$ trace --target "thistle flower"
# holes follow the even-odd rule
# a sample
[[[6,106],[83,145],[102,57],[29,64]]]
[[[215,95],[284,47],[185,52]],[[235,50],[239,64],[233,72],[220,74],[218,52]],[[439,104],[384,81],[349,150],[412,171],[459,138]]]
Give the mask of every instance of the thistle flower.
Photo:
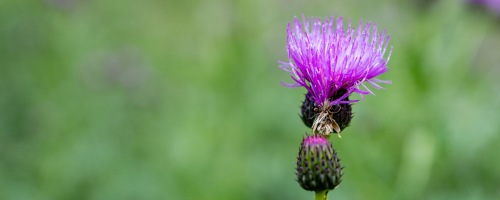
[[[327,136],[334,131],[339,134],[342,129],[348,126],[352,117],[351,104],[359,100],[349,100],[349,96],[353,93],[359,93],[360,95],[373,94],[364,83],[368,83],[376,88],[383,88],[376,83],[391,83],[388,81],[384,81],[374,78],[388,70],[387,64],[392,50],[392,47],[386,58],[385,56],[389,38],[385,30],[379,34],[377,25],[370,22],[365,24],[361,21],[357,29],[353,28],[350,19],[346,30],[344,30],[342,17],[336,19],[333,17],[322,20],[318,18],[304,18],[301,23],[295,16],[293,24],[289,23],[287,30],[287,46],[289,62],[280,62],[280,68],[290,73],[295,83],[291,84],[282,83],[288,87],[303,87],[307,89],[306,99],[303,103],[301,117],[306,125],[313,128],[313,132]]]
[[[331,190],[338,186],[341,182],[342,170],[339,159],[330,142],[326,139],[317,135],[308,135],[304,140],[303,138],[299,151],[296,170],[297,180],[301,187],[306,190],[319,192]]]

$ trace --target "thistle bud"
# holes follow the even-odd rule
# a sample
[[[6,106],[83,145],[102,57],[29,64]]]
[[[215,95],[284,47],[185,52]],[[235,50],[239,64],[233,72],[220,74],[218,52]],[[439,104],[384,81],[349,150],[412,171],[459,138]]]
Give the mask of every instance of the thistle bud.
[[[330,142],[326,139],[317,135],[309,135],[303,140],[299,150],[296,172],[298,182],[303,189],[310,191],[317,191],[332,190],[341,183],[342,169],[340,161]]]

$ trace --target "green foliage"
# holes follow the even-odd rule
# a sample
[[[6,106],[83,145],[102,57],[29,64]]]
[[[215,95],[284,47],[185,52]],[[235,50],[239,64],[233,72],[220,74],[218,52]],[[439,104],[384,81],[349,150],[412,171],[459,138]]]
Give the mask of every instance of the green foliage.
[[[279,69],[277,60],[286,60],[286,24],[296,15],[319,16],[342,15],[347,18],[371,20],[388,29],[394,49],[389,65],[390,70],[380,78],[393,80],[386,90],[375,90],[376,96],[365,96],[365,100],[353,105],[354,118],[341,139],[330,138],[345,168],[342,184],[329,196],[335,199],[497,199],[500,195],[500,161],[497,154],[500,143],[500,92],[499,66],[500,26],[488,13],[471,9],[461,1],[447,0],[424,4],[419,1],[265,1],[116,1],[53,0],[35,1],[20,0],[0,2],[0,199],[107,199],[313,199],[313,194],[305,191],[295,182],[294,169],[299,146],[306,129],[298,115],[305,89],[288,89],[279,85],[279,81],[292,82],[287,74]]]

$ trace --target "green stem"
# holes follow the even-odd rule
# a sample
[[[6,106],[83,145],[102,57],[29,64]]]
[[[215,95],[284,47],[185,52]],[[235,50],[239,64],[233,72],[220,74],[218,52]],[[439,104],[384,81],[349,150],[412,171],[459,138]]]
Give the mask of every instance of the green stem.
[[[315,200],[327,200],[327,198],[328,190],[323,190],[325,191],[316,191],[315,194]]]

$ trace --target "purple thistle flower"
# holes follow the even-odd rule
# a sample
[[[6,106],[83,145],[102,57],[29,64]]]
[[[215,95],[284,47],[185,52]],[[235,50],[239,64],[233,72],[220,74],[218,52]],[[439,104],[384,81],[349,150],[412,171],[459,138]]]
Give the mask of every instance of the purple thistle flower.
[[[373,94],[364,83],[368,82],[376,88],[383,88],[376,83],[390,83],[390,81],[384,81],[374,78],[388,70],[387,64],[392,50],[392,46],[386,59],[384,57],[389,39],[384,30],[382,33],[378,33],[377,25],[370,22],[364,25],[361,21],[357,30],[351,26],[350,20],[346,31],[344,30],[342,16],[335,21],[334,17],[326,18],[322,22],[320,18],[303,18],[302,24],[295,16],[293,24],[289,23],[287,30],[288,35],[287,40],[287,46],[289,63],[280,61],[280,68],[290,73],[295,84],[281,83],[288,87],[297,87],[301,86],[307,89],[315,103],[321,108],[325,102],[331,105],[342,104],[348,104],[359,100],[345,100],[351,93],[355,92],[362,95],[367,94]],[[336,95],[340,90],[345,90],[342,95]],[[361,85],[365,90],[360,89]]]
[[[344,30],[342,17],[336,19],[333,17],[322,20],[318,18],[303,18],[302,24],[295,16],[293,24],[289,23],[287,30],[287,47],[289,63],[280,61],[280,68],[290,73],[295,83],[291,84],[281,83],[288,87],[305,87],[308,92],[301,108],[301,117],[306,126],[311,127],[315,133],[327,136],[334,131],[340,136],[340,132],[349,125],[352,118],[351,104],[359,100],[349,100],[349,95],[355,92],[361,95],[373,94],[364,83],[366,82],[377,88],[383,88],[376,83],[390,83],[390,81],[384,81],[374,78],[388,70],[387,64],[392,50],[392,46],[386,58],[385,58],[389,37],[385,31],[378,33],[377,25],[370,22],[365,24],[361,20],[358,29],[353,28],[350,19],[346,30]]]

